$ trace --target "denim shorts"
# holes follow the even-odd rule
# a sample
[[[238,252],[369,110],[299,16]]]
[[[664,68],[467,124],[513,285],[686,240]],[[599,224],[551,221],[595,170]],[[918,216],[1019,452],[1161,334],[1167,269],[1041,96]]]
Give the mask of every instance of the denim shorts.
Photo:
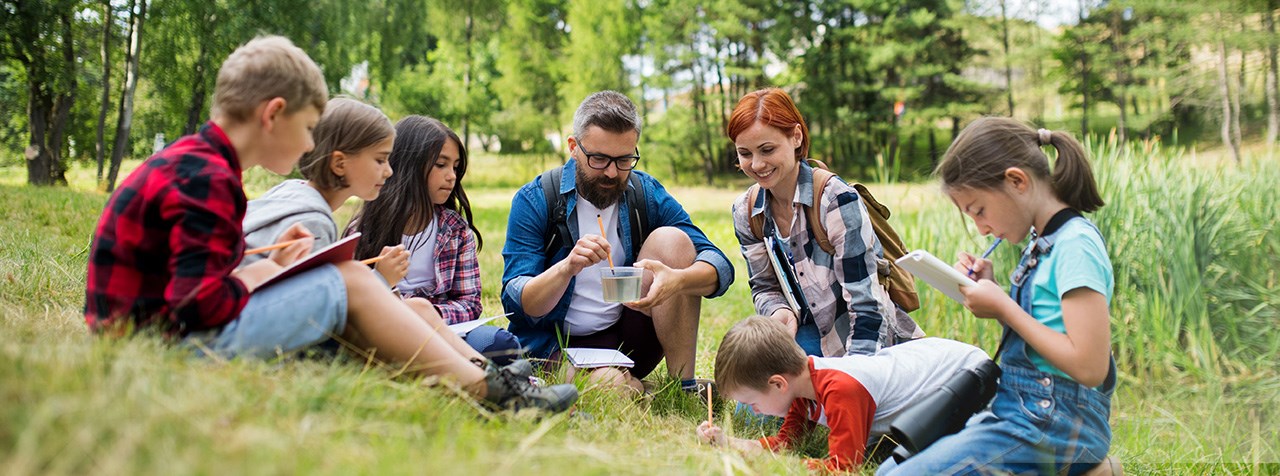
[[[200,356],[209,351],[225,358],[248,357],[265,359],[310,347],[341,334],[346,327],[347,305],[346,287],[342,275],[334,265],[327,264],[254,292],[238,316],[220,329],[192,333],[184,338],[183,345],[193,347]]]

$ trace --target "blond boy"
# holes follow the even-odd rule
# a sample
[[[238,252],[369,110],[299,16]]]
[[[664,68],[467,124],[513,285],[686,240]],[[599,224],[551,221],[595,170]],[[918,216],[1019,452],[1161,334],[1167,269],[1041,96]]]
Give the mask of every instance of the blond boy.
[[[242,226],[246,205],[241,172],[257,165],[283,175],[314,145],[311,133],[327,101],[327,90],[320,69],[305,53],[283,37],[267,36],[252,40],[231,54],[219,70],[210,119],[196,134],[184,137],[142,163],[109,199],[96,230],[89,258],[85,315],[90,328],[98,331],[148,327],[187,343],[229,357],[266,357],[308,347],[336,335],[362,349],[375,349],[377,358],[404,364],[418,375],[443,375],[455,380],[473,395],[503,407],[531,407],[561,411],[576,401],[577,390],[570,385],[539,388],[496,366],[470,362],[459,351],[457,339],[440,339],[436,331],[443,323],[425,320],[386,290],[370,269],[354,261],[319,267],[264,288],[258,288],[270,277],[311,251],[312,239],[299,240],[260,261],[238,268],[244,249]],[[283,233],[279,242],[312,237],[298,224]]]
[[[887,433],[889,424],[895,416],[939,387],[956,372],[976,366],[989,358],[981,349],[955,341],[936,338],[919,339],[883,349],[874,354],[827,358],[806,356],[792,336],[776,321],[760,316],[753,316],[734,325],[722,340],[715,363],[716,384],[726,396],[750,406],[757,413],[786,417],[778,435],[757,440],[730,438],[717,426],[704,422],[697,427],[697,434],[703,441],[751,452],[764,449],[777,450],[792,447],[818,424],[830,427],[827,459],[805,461],[810,468],[832,471],[847,471],[863,463],[868,443]]]

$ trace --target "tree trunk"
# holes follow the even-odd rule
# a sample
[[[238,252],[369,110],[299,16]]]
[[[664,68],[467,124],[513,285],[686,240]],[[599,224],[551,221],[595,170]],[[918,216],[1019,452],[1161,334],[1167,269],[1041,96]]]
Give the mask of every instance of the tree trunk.
[[[1241,95],[1247,86],[1246,75],[1246,52],[1243,46],[1239,49],[1240,59],[1240,68],[1238,80],[1234,85],[1234,90],[1232,96],[1232,119],[1233,137],[1235,142],[1238,146],[1243,144],[1242,137],[1242,129],[1240,118],[1242,112]],[[1242,33],[1248,34],[1248,32],[1242,17],[1241,25]]]
[[[61,28],[61,60],[55,67],[64,74],[65,81],[46,81],[50,77],[47,56],[42,52],[37,52],[24,62],[28,71],[28,128],[30,135],[29,145],[26,151],[28,183],[32,185],[67,185],[62,160],[62,149],[66,126],[75,95],[76,81],[73,29],[71,23],[71,12],[64,12],[58,15]]]
[[[101,101],[96,126],[95,159],[97,168],[96,173],[97,183],[101,186],[104,176],[105,151],[106,147],[105,140],[105,128],[106,118],[110,109],[110,82],[111,62],[110,58],[111,44],[111,29],[114,19],[110,0],[104,0],[102,4],[103,8],[103,33],[100,54],[102,62]]]
[[[1230,88],[1227,70],[1227,62],[1228,58],[1224,39],[1218,38],[1217,42],[1219,56],[1218,67],[1218,75],[1219,91],[1223,116],[1222,115],[1221,134],[1223,142],[1231,151],[1233,159],[1238,163],[1241,161],[1240,156],[1239,146],[1233,139],[1231,128],[1232,109]],[[1219,19],[1222,13],[1218,13]]]
[[[202,123],[205,116],[205,103],[207,99],[205,75],[206,75],[208,56],[206,42],[201,41],[199,46],[197,58],[194,64],[191,79],[192,89],[190,102],[187,112],[187,120],[181,135],[194,134]]]
[[[1010,54],[1009,31],[1006,0],[1000,0],[999,4],[1001,15],[1002,40],[1004,59],[1004,71],[1006,82],[1006,97],[1009,117],[1014,117],[1015,106],[1013,94],[1012,77],[1012,70]]]
[[[113,191],[116,183],[121,163],[128,147],[132,124],[133,104],[138,78],[142,33],[147,7],[147,0],[132,0],[130,7],[130,42],[126,57],[127,61],[126,80],[121,99],[114,145],[112,152],[110,171],[107,181],[107,192]],[[137,9],[132,8],[136,2]]]
[[[1277,38],[1273,14],[1276,4],[1276,0],[1268,0],[1263,16],[1263,20],[1267,33],[1267,52],[1268,58],[1265,89],[1268,107],[1268,126],[1266,138],[1267,147],[1272,147],[1280,134],[1280,91],[1277,84],[1278,69],[1277,58]]]

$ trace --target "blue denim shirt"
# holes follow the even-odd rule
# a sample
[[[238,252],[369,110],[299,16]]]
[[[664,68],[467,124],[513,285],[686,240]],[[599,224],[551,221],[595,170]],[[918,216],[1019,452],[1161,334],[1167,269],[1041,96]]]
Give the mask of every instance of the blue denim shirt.
[[[568,248],[556,251],[549,261],[544,254],[546,232],[551,220],[541,186],[541,176],[519,189],[513,198],[503,250],[504,268],[501,298],[505,311],[511,313],[509,330],[517,335],[533,357],[547,358],[558,348],[557,329],[563,329],[563,322],[573,293],[576,278],[572,279],[556,306],[544,316],[530,316],[523,309],[521,297],[527,282],[567,256]],[[716,288],[707,298],[723,295],[734,279],[734,271],[725,254],[712,243],[700,229],[693,224],[688,214],[657,180],[643,172],[633,170],[645,188],[645,196],[651,230],[665,226],[676,227],[689,236],[696,250],[696,260],[708,263],[716,269],[718,279]],[[575,186],[575,160],[571,159],[564,165],[559,192],[566,197],[566,220],[573,242],[580,238],[575,211],[577,197]],[[630,220],[618,220],[621,231],[620,239],[626,249],[626,266],[634,263],[638,250],[630,249],[631,238]],[[623,199],[619,203],[620,216],[629,216],[629,205]]]

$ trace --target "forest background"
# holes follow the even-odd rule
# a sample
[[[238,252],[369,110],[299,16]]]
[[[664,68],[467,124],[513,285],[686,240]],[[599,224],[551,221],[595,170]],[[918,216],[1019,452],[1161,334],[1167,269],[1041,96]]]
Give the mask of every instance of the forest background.
[[[907,244],[946,257],[989,244],[939,193],[928,174],[959,129],[977,116],[1008,115],[1085,138],[1107,206],[1091,216],[1105,234],[1116,274],[1111,333],[1121,383],[1113,402],[1114,452],[1133,474],[1278,474],[1280,465],[1280,235],[1277,231],[1280,173],[1275,147],[1280,128],[1274,1],[859,0],[823,1],[713,0],[695,3],[660,0],[277,0],[3,0],[0,4],[0,266],[0,466],[10,474],[273,473],[509,473],[515,470],[603,474],[804,472],[796,454],[752,458],[695,445],[691,427],[706,416],[705,404],[665,385],[652,401],[632,401],[585,387],[576,416],[498,418],[443,390],[425,390],[389,369],[359,359],[201,362],[156,339],[99,339],[87,333],[82,317],[87,244],[108,193],[143,157],[206,121],[216,69],[236,46],[263,32],[288,36],[322,65],[331,91],[379,105],[393,119],[420,113],[440,118],[467,137],[474,161],[466,179],[486,247],[480,252],[485,310],[499,309],[501,250],[512,192],[536,174],[559,163],[573,108],[592,90],[618,89],[637,101],[645,120],[639,167],[661,179],[737,267],[737,282],[722,299],[706,300],[698,340],[698,376],[710,376],[716,347],[730,325],[753,311],[727,209],[747,184],[722,127],[738,98],[759,87],[778,86],[793,94],[813,133],[813,153],[846,178],[869,182]],[[922,283],[923,308],[913,315],[929,333],[995,349],[999,330]],[[258,196],[282,178],[256,169],[245,174],[249,197]],[[1006,276],[1018,252],[1009,246],[996,252],[997,276]],[[799,454],[821,457],[826,443],[819,436]],[[739,436],[756,436],[762,430],[738,427]]]

